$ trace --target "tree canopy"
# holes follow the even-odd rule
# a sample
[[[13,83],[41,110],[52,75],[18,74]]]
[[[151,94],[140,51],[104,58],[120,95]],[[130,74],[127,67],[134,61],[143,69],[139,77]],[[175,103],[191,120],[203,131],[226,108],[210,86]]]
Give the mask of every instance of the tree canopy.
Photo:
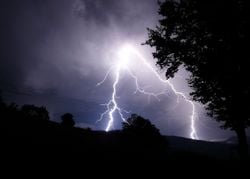
[[[151,123],[148,119],[144,119],[144,118],[136,114],[132,114],[127,120],[127,122],[123,122],[123,131],[132,132],[137,134],[148,135],[155,135],[159,136],[160,134],[159,129],[158,129],[152,124]]]
[[[34,105],[23,105],[21,108],[21,112],[24,116],[25,117],[30,119],[39,120],[49,120],[49,113],[46,108],[42,106],[43,107],[38,107]]]
[[[74,116],[70,113],[65,113],[65,114],[61,116],[61,120],[62,120],[61,124],[66,127],[74,127],[75,123],[74,119],[73,118]]]
[[[249,101],[250,97],[250,83],[248,79],[250,72],[248,64],[249,60],[249,24],[250,20],[249,17],[250,10],[248,1],[244,0],[226,0],[214,1],[206,0],[202,1],[194,0],[167,0],[160,3],[159,13],[161,17],[159,24],[155,29],[149,29],[149,38],[145,43],[155,48],[153,55],[157,60],[157,64],[162,68],[166,68],[166,78],[173,77],[181,66],[185,67],[191,74],[188,84],[195,90],[191,94],[194,100],[198,101],[204,104],[210,115],[219,121],[223,122],[222,128],[229,128],[236,131],[241,140],[245,137],[245,128],[250,125]]]

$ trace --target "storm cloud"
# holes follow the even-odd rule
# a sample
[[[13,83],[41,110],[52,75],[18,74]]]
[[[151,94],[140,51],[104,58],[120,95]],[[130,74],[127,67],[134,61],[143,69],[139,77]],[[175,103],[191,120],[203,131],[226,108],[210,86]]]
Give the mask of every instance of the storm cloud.
[[[113,80],[112,74],[102,86],[96,87],[97,82],[101,81],[114,61],[113,56],[115,49],[125,43],[132,43],[152,65],[156,64],[151,54],[152,49],[141,45],[147,38],[147,27],[151,28],[155,27],[159,18],[157,12],[158,8],[157,0],[42,0],[15,0],[9,1],[1,1],[0,14],[1,30],[0,28],[1,44],[0,88],[6,101],[12,101],[21,104],[28,103],[47,106],[52,119],[58,121],[60,116],[65,112],[72,112],[79,126],[90,126],[95,129],[104,129],[107,119],[97,124],[96,121],[105,109],[100,104],[107,102],[110,95]],[[119,84],[119,99],[122,107],[133,113],[137,113],[149,119],[159,128],[163,134],[184,136],[189,138],[190,114],[190,106],[184,103],[176,105],[177,97],[165,86],[166,95],[162,95],[160,102],[155,99],[149,99],[142,95],[134,95],[134,81],[123,73],[122,78],[123,82]],[[216,124],[205,116],[203,108],[198,106],[199,110],[198,133],[205,139],[225,137],[229,134],[221,131]],[[186,85],[187,73],[182,70],[173,81],[177,87],[187,93],[191,90]],[[143,85],[161,86],[158,82],[143,70],[138,69],[136,73],[141,77]],[[115,123],[115,127],[120,128],[120,119]]]

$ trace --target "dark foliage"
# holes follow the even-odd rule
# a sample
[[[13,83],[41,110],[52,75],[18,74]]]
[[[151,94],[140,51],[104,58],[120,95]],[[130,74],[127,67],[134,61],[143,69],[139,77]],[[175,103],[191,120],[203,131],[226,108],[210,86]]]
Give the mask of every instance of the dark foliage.
[[[65,160],[75,158],[80,158],[83,160],[103,161],[101,160],[122,160],[126,161],[131,160],[139,162],[142,160],[164,160],[167,156],[167,151],[165,145],[165,140],[156,129],[147,131],[151,131],[149,135],[145,135],[138,129],[134,129],[133,132],[117,131],[113,131],[108,133],[100,131],[93,131],[89,128],[84,129],[74,127],[73,115],[69,113],[62,114],[62,124],[50,121],[48,111],[43,107],[39,107],[32,105],[25,105],[19,108],[15,103],[8,105],[2,103],[0,110],[1,122],[0,130],[3,138],[2,145],[6,154],[6,158],[12,158],[26,156],[25,159],[29,158],[37,160]],[[150,126],[154,126],[148,121]]]
[[[33,105],[24,105],[21,107],[21,111],[20,111],[26,119],[27,118],[37,120],[49,120],[49,114],[46,108],[42,106],[43,107],[37,107]]]
[[[134,133],[138,135],[151,136],[160,136],[160,134],[159,129],[158,129],[152,124],[151,123],[148,119],[144,119],[144,118],[136,114],[132,114],[130,118],[127,119],[127,122],[123,122],[123,131],[126,132]]]
[[[156,158],[160,159],[161,157],[162,161],[166,155],[168,145],[166,139],[160,134],[159,129],[156,128],[148,119],[144,119],[144,118],[136,114],[132,114],[130,118],[127,119],[127,122],[122,123],[123,127],[122,131],[123,133],[124,139],[123,139],[126,145],[124,146],[130,146],[126,150],[131,152],[136,151],[138,152],[137,156],[144,154],[144,159],[151,158]]]
[[[250,95],[250,84],[248,79],[250,75],[249,64],[249,47],[250,7],[247,0],[226,0],[214,1],[206,0],[202,1],[194,0],[182,0],[178,1],[172,0],[167,0],[160,4],[159,14],[161,15],[160,24],[155,30],[149,29],[149,38],[146,43],[156,49],[153,55],[157,60],[157,64],[162,68],[167,68],[166,77],[173,77],[181,65],[185,67],[192,74],[189,80],[189,84],[195,91],[191,94],[194,100],[198,101],[204,104],[212,117],[223,123],[222,127],[232,129],[237,133],[242,154],[247,152],[247,147],[245,130],[250,124],[250,107],[249,103]]]
[[[62,121],[61,124],[65,127],[74,127],[75,123],[74,118],[73,120],[73,115],[70,113],[65,113],[65,114],[61,116]]]

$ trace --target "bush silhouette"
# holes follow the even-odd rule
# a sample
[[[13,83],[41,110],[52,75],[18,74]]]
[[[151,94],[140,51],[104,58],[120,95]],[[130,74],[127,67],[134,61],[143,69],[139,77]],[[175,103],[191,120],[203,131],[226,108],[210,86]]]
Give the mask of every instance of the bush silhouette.
[[[159,129],[158,129],[152,124],[151,123],[148,119],[144,119],[144,118],[136,114],[132,114],[130,118],[127,119],[127,122],[123,122],[123,131],[126,132],[130,132],[143,135],[152,135],[159,136],[160,134]]]
[[[75,121],[73,119],[73,115],[70,113],[65,113],[65,114],[61,116],[62,123],[61,121],[62,126],[67,127],[74,127],[75,123]]]
[[[165,138],[160,134],[159,129],[156,128],[148,119],[144,119],[144,118],[136,114],[132,114],[127,120],[128,121],[122,123],[123,127],[122,131],[125,137],[124,138],[126,148],[127,146],[126,150],[129,151],[134,154],[133,158],[142,159],[162,159],[166,156],[167,148],[168,144]]]
[[[23,114],[25,118],[39,120],[49,120],[49,113],[46,108],[42,106],[43,107],[39,107],[32,105],[23,105],[21,108],[21,113]]]

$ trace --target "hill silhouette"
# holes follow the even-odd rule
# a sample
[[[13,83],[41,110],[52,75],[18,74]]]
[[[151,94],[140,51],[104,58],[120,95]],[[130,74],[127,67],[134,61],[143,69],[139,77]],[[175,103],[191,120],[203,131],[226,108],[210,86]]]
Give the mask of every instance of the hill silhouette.
[[[68,163],[75,163],[84,161],[86,163],[92,162],[97,163],[107,161],[113,161],[118,164],[124,163],[153,166],[157,164],[164,163],[173,167],[187,167],[194,162],[197,167],[202,163],[204,164],[213,163],[213,167],[222,166],[226,168],[237,167],[241,166],[234,148],[235,144],[226,144],[192,140],[179,137],[165,137],[160,134],[158,129],[147,120],[138,115],[133,115],[127,120],[131,122],[131,126],[124,123],[124,129],[109,132],[99,131],[94,131],[90,129],[85,129],[66,125],[63,123],[58,123],[51,121],[46,117],[47,111],[45,107],[38,107],[31,105],[23,107],[19,109],[16,105],[12,104],[8,106],[2,103],[1,110],[1,135],[3,139],[1,143],[3,158],[14,163],[18,161],[28,161],[35,164],[44,162],[56,165]],[[71,116],[66,113],[73,120],[73,115]],[[142,126],[146,126],[144,131]]]
[[[36,107],[32,105],[26,105],[19,109],[16,105],[12,104],[11,105],[2,107],[1,110],[1,131],[4,139],[3,142],[5,153],[11,155],[8,157],[19,157],[26,156],[30,158],[47,158],[51,160],[56,160],[62,158],[82,158],[85,160],[134,160],[139,160],[143,159],[150,160],[160,160],[164,159],[166,151],[165,139],[158,132],[157,135],[152,135],[146,131],[141,130],[140,132],[144,132],[143,135],[135,132],[138,130],[130,131],[113,131],[108,133],[103,131],[92,131],[90,128],[86,129],[74,127],[73,115],[67,113],[62,116],[62,123],[58,123],[51,121],[46,117],[40,117],[43,116],[47,116],[48,113],[44,107]]]

